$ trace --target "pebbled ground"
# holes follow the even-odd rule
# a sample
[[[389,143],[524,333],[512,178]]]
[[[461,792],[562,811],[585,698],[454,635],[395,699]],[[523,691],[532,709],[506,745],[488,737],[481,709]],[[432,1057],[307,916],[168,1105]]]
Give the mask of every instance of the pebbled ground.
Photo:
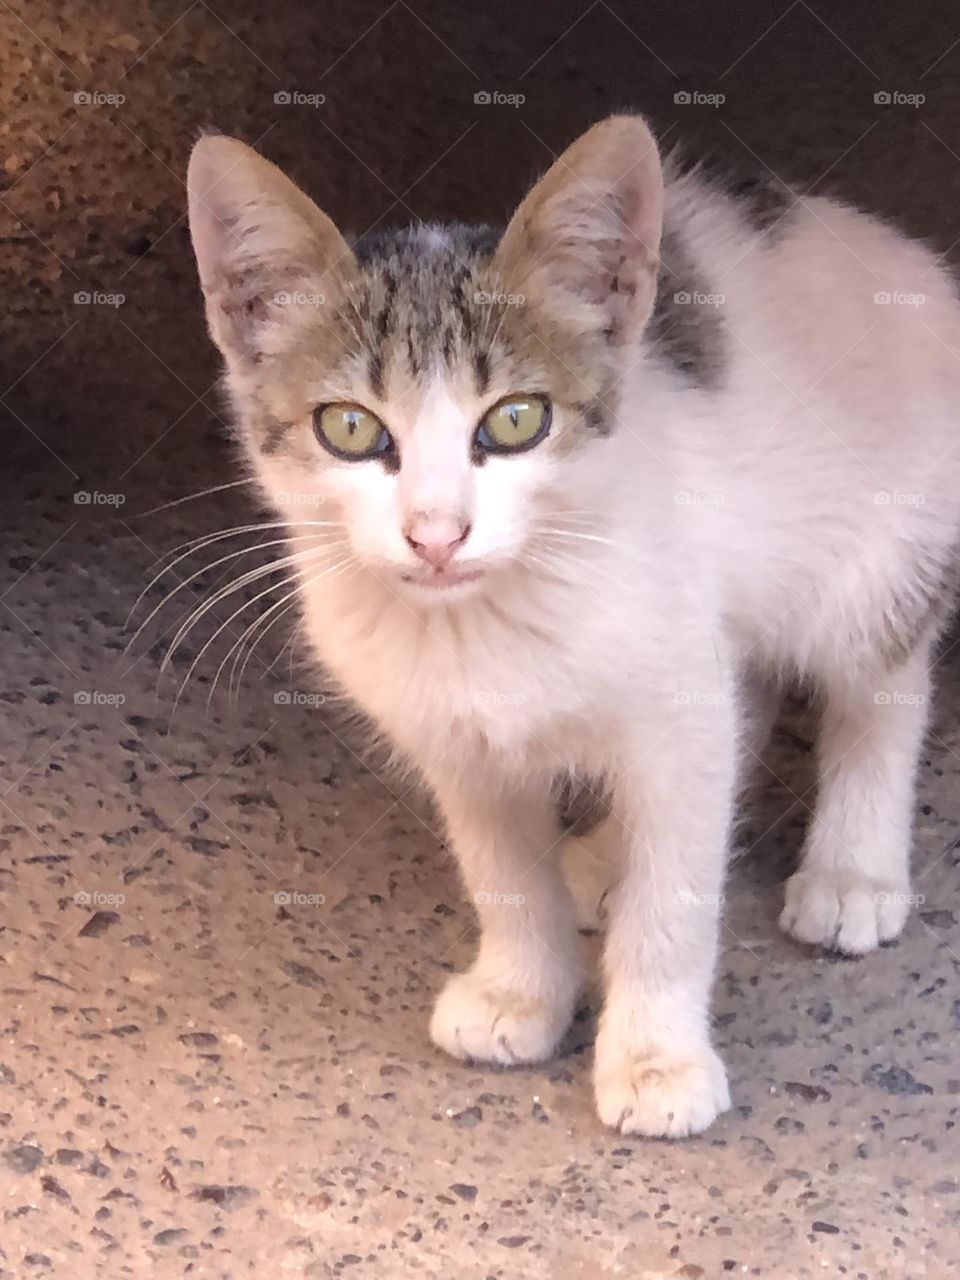
[[[820,954],[782,937],[776,922],[810,794],[809,725],[798,709],[781,724],[730,881],[716,1006],[717,1040],[730,1069],[734,1108],[704,1137],[678,1144],[626,1139],[599,1127],[588,1081],[597,1001],[587,1002],[556,1061],[536,1069],[479,1070],[443,1057],[426,1039],[430,1006],[447,973],[470,959],[474,924],[424,799],[380,773],[306,668],[290,619],[273,630],[234,700],[213,675],[239,631],[230,623],[200,661],[171,723],[177,684],[229,612],[215,608],[158,685],[159,661],[196,596],[184,586],[125,657],[124,620],[163,555],[188,539],[254,518],[241,487],[147,516],[156,505],[235,478],[187,245],[182,178],[192,137],[209,123],[259,144],[353,230],[411,217],[497,220],[576,132],[615,107],[643,108],[667,138],[844,192],[952,251],[960,231],[959,18],[928,0],[907,7],[669,4],[444,5],[438,0],[325,0],[324,4],[11,2],[0,6],[0,415],[0,1277],[295,1276],[635,1277],[934,1280],[960,1273],[957,850],[960,845],[960,650],[950,648],[939,666],[940,702],[922,769],[916,855],[918,906],[900,943],[857,962]],[[521,107],[473,102],[479,91],[525,95]],[[677,91],[726,95],[719,107],[674,102]],[[873,101],[881,92],[925,95],[921,106]],[[324,94],[322,106],[277,99]],[[210,589],[225,565],[191,586]]]

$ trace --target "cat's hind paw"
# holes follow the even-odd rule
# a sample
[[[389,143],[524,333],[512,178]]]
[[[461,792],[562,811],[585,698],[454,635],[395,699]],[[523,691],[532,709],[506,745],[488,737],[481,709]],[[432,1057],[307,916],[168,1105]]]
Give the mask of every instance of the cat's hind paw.
[[[561,853],[562,874],[574,901],[578,929],[585,932],[599,932],[606,929],[610,907],[617,883],[617,871],[614,864],[593,856],[583,846],[584,842],[573,840],[567,843]]]
[[[731,1105],[725,1069],[719,1057],[708,1045],[687,1053],[659,1052],[609,1054],[598,1056],[594,1081],[598,1113],[603,1123],[624,1134],[638,1134],[653,1137],[678,1138],[702,1132]]]
[[[487,982],[476,973],[468,972],[450,979],[437,1001],[431,1021],[430,1032],[433,1042],[457,1059],[513,1065],[545,1060],[552,1055],[572,1019],[576,993],[553,1000]]]
[[[850,955],[864,954],[897,937],[904,927],[914,897],[909,893],[909,885],[895,886],[855,874],[842,874],[801,869],[787,881],[784,907],[780,917],[780,927],[799,941],[831,948]]]

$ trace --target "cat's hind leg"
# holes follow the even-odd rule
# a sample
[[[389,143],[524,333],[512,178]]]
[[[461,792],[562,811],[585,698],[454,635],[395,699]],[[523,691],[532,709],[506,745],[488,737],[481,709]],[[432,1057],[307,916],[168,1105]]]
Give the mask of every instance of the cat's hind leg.
[[[612,899],[622,872],[625,850],[623,830],[615,819],[607,818],[589,833],[582,835],[572,833],[565,840],[561,855],[562,871],[575,903],[577,924],[580,930],[591,932],[603,930],[608,922]]]
[[[788,880],[780,927],[800,941],[834,948],[849,954],[862,954],[897,936],[905,925],[911,902],[909,864],[917,763],[929,712],[931,642],[925,641],[897,666],[872,673],[862,669],[828,682],[818,748],[819,794],[798,871]]]
[[[762,771],[763,757],[778,719],[783,697],[782,687],[778,679],[771,674],[758,670],[749,670],[741,677],[741,719],[739,730],[741,757],[741,790],[747,789]]]
[[[621,824],[607,815],[608,798],[600,793],[601,786],[586,782],[577,791],[572,784],[562,795],[561,814],[572,814],[570,833],[564,843],[561,855],[562,872],[575,902],[578,926],[582,931],[603,931],[608,923],[615,893],[623,872],[626,853],[625,834]],[[782,687],[774,677],[760,671],[747,673],[741,681],[740,768],[740,790],[745,792],[764,775],[762,758],[778,717],[782,700]]]

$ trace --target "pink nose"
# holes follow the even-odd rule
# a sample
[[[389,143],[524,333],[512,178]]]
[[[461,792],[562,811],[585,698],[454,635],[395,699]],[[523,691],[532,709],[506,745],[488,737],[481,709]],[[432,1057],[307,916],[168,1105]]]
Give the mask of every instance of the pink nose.
[[[419,558],[438,569],[448,563],[456,551],[466,540],[470,532],[470,526],[459,519],[440,515],[415,515],[404,531],[407,543]]]

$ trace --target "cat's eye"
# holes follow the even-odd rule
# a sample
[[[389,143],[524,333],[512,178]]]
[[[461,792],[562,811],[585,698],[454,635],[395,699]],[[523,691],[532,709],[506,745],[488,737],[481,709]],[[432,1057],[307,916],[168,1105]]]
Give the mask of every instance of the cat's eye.
[[[392,438],[382,422],[371,412],[356,404],[338,403],[320,407],[314,411],[313,418],[314,431],[321,444],[336,457],[351,460],[359,460],[381,456],[392,451],[395,447]]]
[[[501,401],[486,414],[479,424],[475,437],[475,446],[482,451],[497,453],[516,452],[531,448],[542,440],[549,432],[551,420],[551,403],[541,395],[525,396],[511,396]]]

